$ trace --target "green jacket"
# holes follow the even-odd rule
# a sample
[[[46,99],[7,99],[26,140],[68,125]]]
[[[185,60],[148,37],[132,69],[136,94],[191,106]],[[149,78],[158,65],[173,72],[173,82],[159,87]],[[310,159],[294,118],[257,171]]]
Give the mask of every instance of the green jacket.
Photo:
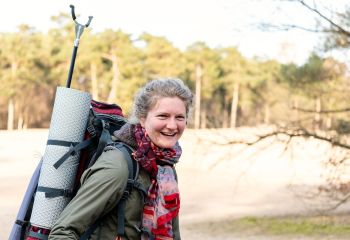
[[[126,186],[128,177],[128,170],[127,161],[121,151],[116,148],[108,151],[105,151],[93,166],[85,171],[81,179],[81,187],[76,195],[64,210],[55,224],[50,233],[49,240],[68,239],[79,239],[80,235],[99,218],[103,217],[101,224],[94,232],[90,239],[115,240],[117,236],[117,211],[116,206],[122,195]],[[127,200],[125,210],[125,237],[121,239],[137,240],[142,238],[140,234],[135,226],[140,227],[142,218],[143,200],[141,193],[137,190],[133,189]],[[150,185],[150,179],[148,173],[140,169],[138,180],[147,190]],[[177,216],[173,221],[173,225],[174,239],[180,240],[179,223]]]

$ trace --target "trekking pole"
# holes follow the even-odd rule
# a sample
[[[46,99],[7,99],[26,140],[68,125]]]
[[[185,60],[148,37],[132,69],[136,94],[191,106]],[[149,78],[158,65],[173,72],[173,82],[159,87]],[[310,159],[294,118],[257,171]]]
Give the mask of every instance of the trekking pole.
[[[84,25],[77,22],[75,14],[74,5],[70,5],[72,18],[75,23],[75,31],[76,37],[74,42],[74,46],[72,55],[68,77],[66,85],[67,88],[70,88],[72,78],[74,67],[76,57],[79,44],[80,38],[85,28],[87,28],[90,24],[92,20],[93,16],[89,16],[88,22]]]

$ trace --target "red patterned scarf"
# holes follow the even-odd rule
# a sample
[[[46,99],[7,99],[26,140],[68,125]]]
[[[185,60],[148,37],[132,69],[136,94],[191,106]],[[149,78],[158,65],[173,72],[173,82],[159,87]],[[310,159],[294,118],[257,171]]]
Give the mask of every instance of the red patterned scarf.
[[[172,219],[178,215],[180,204],[180,197],[177,183],[172,166],[179,161],[178,160],[182,152],[180,147],[177,143],[173,148],[167,149],[160,148],[154,144],[153,144],[145,130],[140,124],[137,124],[134,131],[137,144],[137,149],[133,154],[135,160],[139,162],[142,168],[143,168],[151,175],[151,185],[148,191],[143,211],[143,221],[141,225],[155,236],[155,240],[169,240],[173,239],[172,223]],[[142,239],[144,240],[149,239],[147,235],[143,234]]]

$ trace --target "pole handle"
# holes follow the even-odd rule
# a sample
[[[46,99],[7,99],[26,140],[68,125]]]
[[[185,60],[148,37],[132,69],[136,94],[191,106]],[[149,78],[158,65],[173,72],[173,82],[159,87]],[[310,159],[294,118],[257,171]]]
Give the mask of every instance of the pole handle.
[[[68,88],[70,88],[72,78],[74,69],[75,61],[79,44],[79,41],[82,34],[85,28],[86,28],[89,26],[91,22],[93,17],[91,16],[89,16],[88,22],[84,25],[81,24],[77,22],[75,13],[75,9],[74,5],[70,5],[72,18],[75,23],[75,27],[76,39],[75,37],[73,52],[70,65],[68,76],[66,84],[67,89]]]
[[[75,9],[74,5],[70,5],[71,10],[71,14],[74,21],[75,21],[76,18],[75,13]]]
[[[85,25],[86,28],[89,26],[92,20],[93,16],[89,16],[88,18],[89,18],[87,23]]]

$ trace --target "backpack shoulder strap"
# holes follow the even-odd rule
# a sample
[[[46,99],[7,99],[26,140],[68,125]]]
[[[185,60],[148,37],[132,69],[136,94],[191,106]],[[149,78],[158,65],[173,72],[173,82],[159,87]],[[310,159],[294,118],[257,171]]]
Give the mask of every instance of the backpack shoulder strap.
[[[117,207],[118,216],[117,217],[118,227],[117,231],[119,237],[125,235],[125,207],[126,201],[133,187],[139,188],[138,185],[142,185],[136,181],[139,173],[139,164],[131,158],[131,154],[133,150],[130,146],[122,142],[115,142],[112,144],[108,145],[116,148],[120,150],[123,154],[127,162],[129,175],[128,174],[128,178],[127,185],[123,193],[122,197],[119,201],[116,207]],[[101,217],[92,225],[88,228],[80,238],[80,240],[87,240],[96,229],[101,223],[104,217]]]
[[[126,201],[134,185],[138,176],[139,166],[137,162],[132,159],[131,155],[132,151],[133,151],[131,147],[124,143],[120,142],[117,142],[113,145],[117,148],[123,153],[127,162],[129,175],[126,188],[123,193],[122,197],[118,203],[117,206],[117,221],[118,225],[117,228],[117,232],[118,236],[124,236],[125,234],[125,211]]]
[[[125,143],[121,142],[116,142],[114,146],[118,148],[121,152],[122,151],[127,161],[129,174],[128,181],[126,189],[130,192],[132,188],[136,188],[140,191],[144,198],[147,194],[147,191],[141,183],[137,181],[137,179],[139,175],[139,169],[140,171],[139,163],[132,158],[132,153],[134,150],[133,148]]]

